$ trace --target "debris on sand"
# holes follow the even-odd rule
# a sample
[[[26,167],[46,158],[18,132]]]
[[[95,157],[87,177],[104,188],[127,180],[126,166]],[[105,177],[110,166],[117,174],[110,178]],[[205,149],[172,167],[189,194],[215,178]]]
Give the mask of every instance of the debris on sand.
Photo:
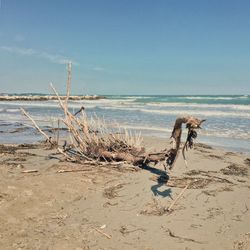
[[[223,209],[218,207],[214,208],[216,207],[211,207],[213,208],[210,208],[207,210],[208,214],[206,218],[207,219],[213,219],[218,216],[223,214]]]
[[[222,160],[225,158],[222,156],[217,155],[213,154],[209,154],[207,157],[209,158]]]
[[[193,242],[201,244],[205,243],[204,242],[198,241],[190,238],[184,237],[179,236],[174,233],[169,229],[167,227],[166,231],[170,237],[176,238],[180,240],[182,242],[186,241]]]
[[[110,206],[114,206],[118,205],[117,201],[116,203],[107,202],[103,204],[103,208],[104,206],[106,208]]]
[[[198,170],[195,169],[193,169],[189,171],[185,173],[185,174],[189,176],[196,175],[202,175],[210,173],[217,173],[217,171],[207,171],[196,169]]]
[[[121,226],[120,230],[119,230],[122,234],[124,236],[131,233],[139,231],[146,232],[146,229],[142,228],[137,228],[131,229],[127,228],[130,226]],[[133,227],[135,227],[134,225]]]
[[[22,162],[27,161],[27,159],[23,157],[14,157],[12,158],[8,158],[2,161],[2,163],[7,163],[7,164],[11,162]]]
[[[94,227],[92,228],[94,229],[99,233],[106,237],[106,238],[110,239],[113,237],[111,235],[107,234],[99,229]]]
[[[242,250],[249,249],[250,245],[250,232],[247,233],[241,237],[241,239],[234,241],[234,244],[232,249],[235,250]]]
[[[206,177],[172,177],[166,182],[164,182],[166,186],[170,187],[174,187],[183,188],[189,184],[188,189],[202,189],[206,188],[209,184],[223,183],[227,183],[234,184],[226,179],[214,176],[207,175]],[[149,179],[159,182],[159,178],[156,178],[155,176]]]
[[[237,153],[229,151],[230,152],[226,152],[225,155],[226,156],[237,156]]]
[[[225,175],[243,176],[247,176],[248,174],[248,169],[242,166],[232,163],[233,164],[231,164],[225,168],[221,169],[221,172]]]
[[[198,148],[210,149],[210,150],[214,148],[210,146],[202,143],[197,143],[196,142],[195,149]]]
[[[7,155],[9,154],[13,154],[18,153],[15,151],[22,149],[33,149],[38,148],[41,146],[37,144],[16,144],[18,145],[12,144],[8,145],[0,144],[0,154]],[[31,154],[27,152],[23,153],[25,152],[18,152],[20,154],[27,155],[31,155]]]
[[[121,184],[118,184],[114,186],[112,186],[108,188],[104,189],[103,196],[106,198],[111,199],[115,198],[119,196],[118,194],[118,190],[122,189],[125,184],[119,183]]]
[[[167,208],[162,206],[154,197],[150,202],[146,204],[146,208],[141,211],[140,214],[145,215],[151,216],[149,215],[161,216],[167,213],[168,213],[168,212]]]
[[[27,170],[24,170],[20,173],[36,173],[39,171],[36,169],[31,169]]]
[[[223,192],[229,192],[233,191],[232,187],[224,186],[226,187],[217,188],[219,189],[209,190],[205,190],[201,192],[204,194],[210,196],[216,196],[218,193]]]
[[[185,177],[181,178],[177,177],[173,177],[168,181],[167,186],[173,187],[184,188],[189,182],[190,184],[188,187],[188,189],[201,189],[206,187],[212,182],[214,182],[214,180],[210,178],[206,178],[198,177],[195,178],[191,177]]]

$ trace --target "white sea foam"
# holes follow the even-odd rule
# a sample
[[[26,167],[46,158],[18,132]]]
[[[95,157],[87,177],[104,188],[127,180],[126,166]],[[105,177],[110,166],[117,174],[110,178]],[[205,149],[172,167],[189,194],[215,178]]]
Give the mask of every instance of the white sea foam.
[[[100,109],[109,110],[114,110],[133,111],[142,112],[147,113],[163,115],[198,115],[208,117],[217,117],[219,116],[224,117],[239,117],[243,118],[250,119],[250,113],[246,112],[231,112],[227,111],[211,110],[187,110],[179,109],[171,110],[147,109],[143,108],[133,107],[111,106],[113,107],[99,107]]]
[[[233,130],[227,129],[219,130],[221,129],[215,130],[208,130],[204,129],[199,131],[200,136],[216,137],[227,138],[250,139],[250,132],[246,132]],[[149,126],[142,125],[124,124],[120,124],[121,126],[131,130],[141,131],[143,134],[143,131],[148,131],[147,133],[151,133],[149,131],[154,132],[158,132],[166,136],[172,132],[172,127],[158,127],[147,125]],[[186,135],[186,131],[184,129],[183,133],[185,137]]]
[[[40,102],[41,101],[32,102],[28,102],[24,101],[20,102],[21,101],[16,102],[12,101],[14,102],[1,101],[0,103],[1,105],[12,106],[17,106],[22,107],[26,106],[39,107],[58,107],[58,104],[56,103],[52,103],[51,101],[45,102],[46,101]]]
[[[132,111],[163,115],[198,115],[208,117],[219,117],[217,116],[226,117],[238,117],[248,119],[250,118],[250,109],[250,105],[231,105],[209,104],[194,104],[172,103],[150,103],[146,105],[135,103],[124,103],[119,101],[113,100],[106,102],[98,103],[99,100],[90,103],[72,102],[69,103],[69,107],[73,109],[79,109],[82,105],[86,107],[87,110],[89,110],[97,108],[107,110],[111,110]],[[14,108],[9,108],[10,106],[13,107],[39,107],[58,108],[58,104],[54,102],[1,102],[1,105],[5,105],[6,109],[1,108],[0,112],[14,113],[18,113],[20,109]]]
[[[137,107],[132,107],[116,106],[107,106],[105,107],[98,107],[99,109],[108,110],[118,110],[133,111],[139,111],[141,110]]]
[[[172,132],[172,129],[168,128],[160,127],[156,127],[148,125],[149,126],[134,125],[128,124],[130,125],[126,124],[118,124],[122,127],[127,128],[125,129],[140,130],[155,131],[164,132],[168,132],[168,133]]]
[[[35,101],[37,102],[5,102],[1,102],[0,104],[5,105],[6,105],[6,107],[12,106],[21,107],[29,107],[46,108],[58,108],[59,110],[59,106],[58,103],[48,102],[41,102]],[[79,108],[84,105],[81,103],[69,103],[69,108],[76,108],[80,109]],[[90,108],[94,108],[97,106],[95,105],[91,105],[87,104],[89,105],[85,105],[83,106],[88,106]],[[8,108],[4,110],[9,110],[9,112],[11,112],[9,108]]]
[[[200,100],[234,100],[240,98],[239,96],[233,97],[217,96],[219,97],[207,96],[184,96],[182,97],[177,97],[175,98],[181,99],[185,99],[194,100],[192,99],[197,100],[195,99]]]
[[[80,108],[82,105],[89,109],[93,109],[99,107],[105,109],[115,109],[132,110],[139,109],[144,106],[151,107],[160,107],[164,108],[169,107],[175,107],[179,108],[182,107],[188,109],[188,112],[193,112],[188,108],[203,109],[222,109],[235,110],[250,111],[250,105],[243,105],[221,104],[196,104],[178,103],[174,102],[168,103],[149,103],[145,104],[133,102],[120,101],[114,100],[103,102],[99,102],[99,100],[94,101],[82,102],[77,101],[69,102],[69,108]],[[22,107],[38,107],[59,108],[57,102],[50,101],[46,102],[27,102],[24,101],[20,102],[1,102],[0,104],[7,107],[11,106]],[[1,108],[0,113],[7,109],[7,112],[18,112],[17,109],[8,109],[10,108],[5,109]],[[238,116],[244,116],[243,113]],[[158,112],[156,108],[156,110],[152,112]],[[234,115],[231,111],[230,115]],[[159,112],[163,112],[160,109]],[[145,111],[150,112],[152,111]],[[166,112],[168,111],[163,111]]]
[[[16,112],[20,112],[20,109],[6,109],[5,112],[16,113]]]
[[[153,97],[151,96],[125,96],[125,98],[132,99],[136,99],[134,100],[139,99],[149,99]]]
[[[153,102],[151,103],[147,103],[146,106],[150,106],[155,107],[153,106],[160,107],[184,107],[188,108],[192,107],[194,108],[209,109],[214,108],[218,109],[222,108],[224,109],[243,110],[249,110],[250,112],[250,105],[231,104],[208,104],[190,103],[180,103],[176,102],[166,103],[161,103]]]
[[[250,117],[250,113],[242,112],[233,112],[215,111],[197,110],[154,110],[144,109],[140,109],[141,112],[154,113],[164,115],[196,115],[208,117],[214,116],[233,117],[240,117],[249,119]]]

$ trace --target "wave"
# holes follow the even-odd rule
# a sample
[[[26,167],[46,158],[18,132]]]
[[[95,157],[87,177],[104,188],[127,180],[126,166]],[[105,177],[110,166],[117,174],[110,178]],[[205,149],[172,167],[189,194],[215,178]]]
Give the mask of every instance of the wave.
[[[171,133],[172,131],[173,130],[169,128],[159,127],[149,126],[151,125],[147,126],[142,126],[127,124],[118,124],[122,127],[123,127],[127,129],[138,130],[144,131],[142,130],[153,131],[166,132]]]
[[[240,99],[244,99],[248,98],[247,94],[245,97],[245,95],[243,96],[187,96],[177,97],[175,98],[182,99],[189,99],[193,100],[191,99],[197,100],[195,99],[200,100],[231,100]]]
[[[1,102],[1,104],[7,106],[7,107],[11,106],[22,107],[29,107],[46,108],[55,108],[60,109],[58,103],[54,102],[40,102],[36,101],[36,102]],[[82,105],[83,107],[83,103],[70,103],[68,104],[69,108],[77,108],[79,109]],[[87,105],[91,108],[95,108],[97,106],[95,105]],[[3,110],[12,110],[8,108],[6,109]]]
[[[241,99],[246,99],[250,97],[249,95],[244,95],[242,96],[238,97]]]
[[[5,111],[7,112],[14,113],[20,112],[20,109],[6,109]]]
[[[199,134],[202,136],[215,137],[226,138],[245,139],[243,140],[250,139],[250,132],[246,132],[242,131],[227,129],[222,129],[214,130],[216,129],[210,130],[204,129],[199,131]],[[133,131],[141,131],[143,135],[147,130],[147,136],[150,132],[157,132],[167,138],[169,138],[170,135],[172,131],[172,127],[166,126],[168,127],[160,127],[152,126],[148,125],[148,126],[143,125],[125,124],[119,124],[120,126]],[[188,131],[183,131],[184,136],[185,138],[187,132]]]
[[[222,108],[226,109],[243,110],[250,110],[250,105],[231,104],[208,104],[190,103],[180,103],[176,102],[164,103],[153,102],[151,103],[147,103],[146,106],[159,107],[187,107],[202,108]]]
[[[71,100],[68,102],[68,106],[74,108],[78,108],[82,106],[87,106],[91,107],[100,106],[109,106],[125,104],[123,105],[129,105],[135,101],[135,98],[134,100],[130,99],[129,100],[123,99],[101,99],[99,100],[84,100],[80,101],[76,100]],[[10,101],[12,102],[6,101],[2,101],[1,100],[0,105],[11,106],[24,106],[43,107],[59,107],[58,101],[54,100],[50,100],[48,101],[33,101],[35,102],[27,101]]]
[[[212,111],[194,110],[156,110],[140,109],[141,112],[151,113],[155,113],[163,115],[196,115],[208,117],[218,116],[229,117],[239,117],[246,118],[250,119],[250,113],[240,112],[242,113],[236,112],[230,112],[216,111]]]
[[[128,104],[128,103],[114,101],[103,103],[97,103],[99,100],[89,103],[69,102],[69,108],[77,110],[83,105],[86,109],[90,111],[95,109],[128,111],[141,112],[153,114],[166,115],[173,115],[177,116],[182,115],[197,115],[207,117],[230,117],[239,118],[250,119],[250,110],[250,105],[242,105],[220,104],[188,104],[188,105],[181,103],[152,103],[144,104],[132,103]],[[0,103],[5,107],[0,109],[0,113],[20,113],[19,109],[14,107],[22,107],[54,108],[59,110],[58,104],[54,102],[19,102],[15,103],[4,102]],[[38,110],[38,113],[43,113],[40,111]],[[168,106],[171,109],[167,109]]]
[[[111,107],[98,107],[98,109],[109,110],[113,110],[130,111],[141,112],[154,114],[165,115],[197,115],[207,117],[216,117],[220,116],[227,117],[239,117],[247,119],[250,119],[250,113],[244,112],[231,112],[227,111],[211,110],[182,110],[184,109],[171,110],[147,109],[135,107],[124,107],[115,106]]]
[[[8,109],[4,108],[1,108],[0,111],[0,113],[15,113],[20,112],[20,109],[10,109],[6,108]]]
[[[162,103],[156,102],[142,104],[134,102],[129,102],[113,100],[102,102],[98,100],[94,101],[90,101],[84,102],[74,101],[69,102],[69,108],[78,109],[82,106],[84,106],[89,109],[99,108],[108,109],[119,109],[128,110],[139,109],[143,107],[143,106],[152,107],[164,108],[169,107],[183,107],[187,108],[210,109],[228,109],[228,111],[233,110],[241,110],[250,111],[250,105],[230,104],[207,104],[189,103],[171,102],[167,103],[161,102]],[[5,105],[6,108],[0,108],[0,112],[18,112],[18,109],[13,109],[7,107],[11,106],[26,107],[39,107],[59,108],[58,103],[53,101],[49,102],[1,102],[1,105]],[[227,110],[224,111],[227,112]]]

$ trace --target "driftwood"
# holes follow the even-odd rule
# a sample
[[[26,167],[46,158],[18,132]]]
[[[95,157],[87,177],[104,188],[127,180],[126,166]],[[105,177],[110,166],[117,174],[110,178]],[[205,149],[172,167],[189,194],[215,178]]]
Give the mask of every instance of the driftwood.
[[[106,238],[111,239],[112,237],[112,236],[105,233],[100,230],[100,229],[93,227],[94,231],[95,230],[99,233],[105,236]]]
[[[141,145],[142,139],[140,134],[134,134],[124,128],[117,126],[115,131],[111,130],[104,120],[101,120],[97,117],[88,118],[85,111],[84,107],[81,107],[80,110],[75,113],[71,112],[68,107],[68,100],[70,100],[71,72],[71,62],[68,66],[67,90],[67,94],[63,101],[52,84],[51,85],[53,91],[58,100],[59,105],[64,113],[64,117],[60,120],[68,130],[69,134],[70,142],[66,141],[63,146],[58,145],[59,138],[57,138],[57,142],[52,141],[50,137],[42,130],[24,109],[21,109],[22,113],[28,118],[30,119],[34,126],[46,139],[53,147],[56,143],[57,145],[58,152],[62,154],[67,161],[85,163],[92,163],[96,165],[109,164],[124,162],[139,166],[145,165],[151,163],[166,162],[166,165],[171,169],[174,165],[178,156],[181,144],[182,124],[186,124],[186,128],[188,129],[188,135],[182,151],[183,156],[185,161],[185,151],[193,146],[193,141],[197,136],[196,131],[204,121],[193,117],[181,117],[176,119],[171,138],[172,140],[172,147],[168,150],[166,149],[157,153],[147,153]]]
[[[187,117],[183,117],[177,118],[172,133],[171,137],[173,140],[173,144],[172,149],[169,150],[167,154],[167,164],[170,168],[171,169],[173,168],[177,158],[179,151],[181,143],[182,125],[182,124],[186,124],[186,128],[188,129],[188,133],[187,138],[182,150],[182,154],[186,165],[187,165],[185,155],[185,151],[187,151],[189,146],[190,150],[193,146],[193,138],[194,140],[197,136],[197,132],[194,130],[196,129],[200,129],[201,124],[206,120],[201,120],[197,118],[188,116]]]
[[[63,170],[58,170],[57,173],[63,173],[76,172],[80,172],[89,171],[89,169],[67,169]]]
[[[176,202],[178,201],[187,189],[189,187],[190,183],[188,184],[184,187],[180,193],[173,201],[167,209],[167,211],[171,211]]]
[[[35,173],[39,171],[35,169],[30,169],[32,170],[24,170],[20,172],[22,173]]]

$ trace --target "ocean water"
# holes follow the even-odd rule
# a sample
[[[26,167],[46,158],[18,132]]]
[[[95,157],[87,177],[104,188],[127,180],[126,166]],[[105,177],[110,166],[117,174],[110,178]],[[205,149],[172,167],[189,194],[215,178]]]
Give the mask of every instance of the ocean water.
[[[126,96],[110,96],[105,99],[99,100],[69,101],[69,108],[76,112],[81,106],[85,106],[88,116],[95,115],[102,117],[108,122],[112,124],[118,123],[122,126],[146,135],[169,139],[175,119],[179,116],[186,115],[191,115],[206,120],[197,140],[211,145],[223,147],[228,149],[246,152],[250,153],[250,95],[243,95],[211,96],[203,95],[199,96],[183,95],[169,96],[165,95],[153,96],[136,95]],[[0,101],[0,143],[13,142],[33,142],[41,139],[40,135],[32,128],[30,123],[20,112],[20,107],[25,108],[38,123],[45,129],[53,124],[56,125],[56,121],[58,117],[62,116],[62,112],[58,107],[57,101],[35,101],[31,102],[23,101],[17,101],[13,102],[5,101]]]

